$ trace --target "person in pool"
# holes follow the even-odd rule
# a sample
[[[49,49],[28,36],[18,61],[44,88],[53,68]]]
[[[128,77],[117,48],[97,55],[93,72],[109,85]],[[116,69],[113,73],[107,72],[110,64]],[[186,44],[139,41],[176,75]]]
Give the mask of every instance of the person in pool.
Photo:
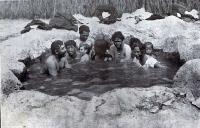
[[[153,44],[150,42],[146,42],[144,45],[144,52],[142,60],[143,64],[143,67],[147,68],[151,67],[152,68],[163,68],[166,66],[161,65],[159,61],[157,60],[153,54],[153,49],[154,51]]]
[[[111,55],[113,59],[113,61],[118,62],[125,62],[130,61],[131,57],[131,50],[130,46],[126,44],[123,42],[124,38],[124,36],[120,31],[116,31],[118,32],[115,32],[112,36],[111,40],[113,41],[113,45],[110,46],[110,50],[109,52]]]
[[[91,49],[93,47],[93,43],[94,41],[90,38],[89,37],[90,30],[88,26],[84,25],[81,25],[79,28],[79,36],[80,34],[79,39],[77,39],[75,40],[77,48],[79,49],[80,48],[80,44],[88,44],[90,47]]]
[[[142,48],[143,44],[141,42],[138,38],[133,37],[129,40],[129,44],[131,48],[132,53],[131,51],[131,57],[133,61],[133,64],[134,62],[137,66],[141,67],[142,65],[141,66],[142,60]]]
[[[133,49],[132,52],[131,56],[134,64],[135,64],[140,67],[142,66],[141,63],[142,58],[141,54],[142,56],[141,52],[141,48],[140,47],[136,45]]]
[[[106,51],[108,50],[110,45],[109,42],[104,39],[97,39],[94,44],[94,53],[95,51],[94,59],[96,62],[100,62],[100,61],[104,62],[102,61],[107,62],[112,61],[112,56]]]
[[[87,44],[80,44],[80,48],[79,49],[81,57],[80,62],[85,63],[89,62],[90,60],[89,54],[90,52],[90,46]]]
[[[81,57],[80,58],[80,53],[79,53],[77,48],[76,43],[74,40],[70,40],[65,42],[66,52],[67,50],[66,56],[68,63],[68,64],[72,65],[70,64],[78,63],[79,62]]]
[[[60,72],[60,70],[66,67],[68,67],[68,62],[65,56],[66,50],[63,42],[59,40],[54,41],[51,45],[51,51],[45,55],[44,54],[43,59],[42,63],[43,61],[42,73],[47,73],[52,76],[57,76],[58,72]]]

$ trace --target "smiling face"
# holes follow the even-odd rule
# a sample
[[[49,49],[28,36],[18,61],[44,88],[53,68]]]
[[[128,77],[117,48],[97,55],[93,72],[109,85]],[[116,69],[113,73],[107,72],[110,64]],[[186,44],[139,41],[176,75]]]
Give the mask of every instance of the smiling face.
[[[82,41],[86,41],[88,39],[89,33],[90,32],[84,31],[81,33],[80,34],[80,40]]]
[[[115,38],[113,42],[114,42],[114,46],[115,45],[117,49],[121,49],[122,48],[122,44],[123,40],[117,37],[118,38]]]

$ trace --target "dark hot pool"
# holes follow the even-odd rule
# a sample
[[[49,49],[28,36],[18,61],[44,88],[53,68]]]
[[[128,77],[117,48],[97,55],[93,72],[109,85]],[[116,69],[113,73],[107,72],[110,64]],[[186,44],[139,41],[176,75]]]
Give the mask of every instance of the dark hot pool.
[[[128,87],[132,88],[137,87],[149,87],[157,85],[164,86],[170,86],[170,83],[174,76],[180,66],[179,60],[177,56],[172,54],[170,55],[161,52],[157,52],[157,58],[161,64],[167,67],[162,69],[161,68],[144,70],[138,67],[132,63],[99,63],[91,62],[87,64],[77,64],[73,65],[71,69],[63,69],[60,73],[56,78],[52,78],[44,74],[40,74],[39,69],[40,71],[40,64],[38,63],[33,64],[28,70],[28,74],[29,78],[25,83],[24,81],[24,86],[26,90],[36,90],[50,95],[59,96],[70,95],[78,97],[82,99],[89,100],[92,96],[96,95],[97,96],[108,91],[112,90],[116,88],[123,88]]]

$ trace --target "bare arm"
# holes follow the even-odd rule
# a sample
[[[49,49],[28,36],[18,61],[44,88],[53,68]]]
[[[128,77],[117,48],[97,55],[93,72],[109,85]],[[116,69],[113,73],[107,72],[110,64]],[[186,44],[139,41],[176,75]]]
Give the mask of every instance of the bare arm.
[[[166,68],[166,66],[162,65],[158,62],[155,64],[154,63],[154,68]]]

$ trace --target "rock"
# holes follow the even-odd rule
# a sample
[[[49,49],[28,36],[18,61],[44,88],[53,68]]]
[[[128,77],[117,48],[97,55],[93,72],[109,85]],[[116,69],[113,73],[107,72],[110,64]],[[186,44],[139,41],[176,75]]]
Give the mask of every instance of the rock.
[[[200,110],[200,98],[198,98],[198,99],[192,102],[192,104],[199,108]]]
[[[192,33],[191,37],[186,38],[185,36],[178,36],[167,38],[165,40],[163,44],[163,51],[166,52],[170,52],[170,53],[174,52],[178,52],[180,56],[181,61],[182,60],[186,60],[184,61],[200,58],[200,38],[195,34],[199,34],[195,32],[193,33]]]
[[[191,40],[191,37],[190,39],[182,38],[178,44],[178,49],[180,56],[180,58],[186,60],[186,61],[189,60],[196,59],[200,58],[200,39]],[[194,36],[195,38],[195,35]]]
[[[82,119],[82,111],[85,106],[85,101],[82,101],[76,98],[66,96],[61,98],[46,95],[39,92],[29,91],[25,91],[21,92],[11,93],[4,103],[2,108],[1,109],[3,113],[2,114],[2,119],[4,120],[2,123],[2,127],[16,128],[17,127],[22,128],[26,127],[33,128],[31,127],[42,128],[65,128],[80,127],[79,123]]]
[[[7,95],[15,91],[20,89],[22,86],[21,82],[19,81],[17,77],[12,73],[14,72],[11,72],[7,67],[1,66],[3,67],[1,73],[1,90],[3,94]]]
[[[173,92],[173,89],[162,87],[155,86],[150,88],[133,88],[117,89],[106,93],[98,97],[93,97],[92,100],[88,101],[81,100],[74,97],[65,96],[65,97],[50,96],[39,92],[31,91],[24,91],[16,92],[11,94],[6,98],[5,98],[1,108],[2,111],[1,116],[1,127],[17,128],[15,127],[23,128],[25,127],[32,128],[93,128],[98,126],[100,128],[117,128],[115,127],[124,128],[146,128],[148,125],[148,128],[162,127],[169,128],[185,128],[200,127],[200,115],[198,110],[188,102],[186,101],[177,100]],[[162,105],[166,102],[172,100],[174,101],[169,105]]]
[[[196,97],[200,97],[200,68],[200,59],[193,59],[195,60],[191,60],[185,63],[177,72],[174,78],[174,86],[177,87],[183,88],[192,91],[193,95]]]

